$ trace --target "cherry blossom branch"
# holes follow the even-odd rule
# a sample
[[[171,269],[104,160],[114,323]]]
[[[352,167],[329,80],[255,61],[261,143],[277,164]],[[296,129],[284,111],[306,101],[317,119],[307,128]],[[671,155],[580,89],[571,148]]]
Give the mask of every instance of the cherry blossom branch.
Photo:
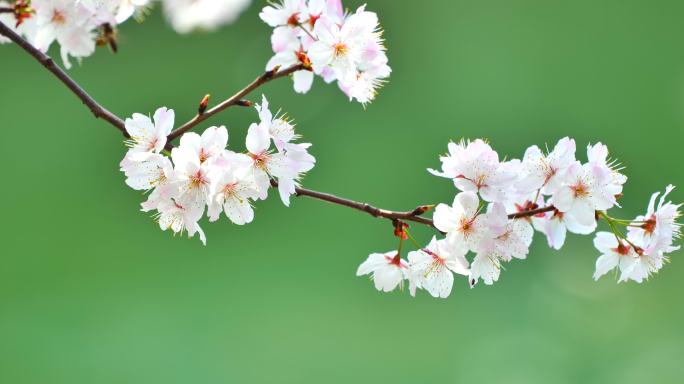
[[[36,59],[65,85],[92,111],[96,118],[104,119],[127,136],[124,121],[102,106],[68,75],[54,63],[52,59],[37,49],[5,25],[0,22],[0,34],[5,35]],[[424,205],[408,211],[395,211],[379,208],[369,204],[318,191],[297,187],[295,191],[297,196],[304,196],[368,213],[372,216],[392,220],[401,220],[415,222],[435,228],[432,220],[421,216],[433,208],[433,205]],[[260,86],[272,80],[286,76],[297,71],[306,69],[302,64],[289,67],[283,70],[276,68],[263,74],[237,93],[214,107],[198,115],[174,131],[168,136],[168,140],[172,140],[186,132],[210,117],[233,105],[241,105],[246,103],[241,99]],[[509,219],[515,219],[533,216],[553,210],[553,206],[540,208],[516,213],[509,215]],[[271,183],[273,187],[277,187],[277,183],[274,179]]]
[[[376,207],[367,203],[360,202],[330,194],[299,187],[295,187],[295,194],[298,196],[305,196],[335,204],[344,206],[367,213],[374,217],[378,217],[393,220],[402,220],[414,222],[426,225],[434,228],[434,221],[420,216],[430,210],[435,206],[431,205],[423,205],[409,211],[392,211]],[[545,207],[513,213],[508,215],[509,220],[529,217],[555,210],[555,206],[547,206]],[[277,181],[272,180],[271,184],[274,188],[278,186]]]
[[[243,98],[250,93],[262,85],[272,80],[287,76],[299,70],[307,70],[303,64],[297,64],[282,70],[278,67],[271,70],[267,71],[258,77],[248,85],[229,98],[212,108],[196,115],[196,116],[170,133],[166,139],[170,142],[180,136],[210,117],[232,106],[244,104]]]
[[[124,134],[124,136],[128,137],[125,127],[124,121],[101,105],[86,92],[82,87],[57,65],[54,62],[51,58],[36,48],[2,22],[0,22],[0,34],[7,37],[32,56],[54,75],[76,95],[90,110],[96,118],[100,118],[108,122]]]

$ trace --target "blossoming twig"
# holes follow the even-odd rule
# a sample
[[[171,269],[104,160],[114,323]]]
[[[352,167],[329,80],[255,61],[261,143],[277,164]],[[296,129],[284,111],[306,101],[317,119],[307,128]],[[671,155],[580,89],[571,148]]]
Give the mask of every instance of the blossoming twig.
[[[277,68],[267,71],[258,77],[250,84],[232,96],[214,107],[205,111],[204,113],[196,115],[195,117],[173,131],[167,138],[169,142],[175,139],[210,117],[234,105],[238,105],[243,98],[258,87],[270,81],[278,78],[285,77],[297,71],[305,69],[303,64],[297,64],[282,70]]]
[[[6,36],[16,43],[35,58],[57,77],[90,109],[97,118],[102,118],[126,135],[124,121],[101,105],[46,55],[35,48],[20,36],[0,22],[0,33]],[[399,219],[418,223],[434,227],[433,221],[420,216],[432,208],[428,206],[421,206],[409,211],[395,211],[379,208],[372,205],[344,198],[331,194],[303,188],[296,187],[296,195],[308,197],[351,208],[368,213],[372,216],[384,218],[391,220]],[[248,94],[260,86],[272,80],[286,76],[304,68],[300,63],[282,70],[276,69],[264,73],[247,86],[229,98],[212,108],[197,116],[169,134],[167,140],[172,140],[214,115],[229,107],[237,104]],[[511,219],[531,216],[552,210],[553,206],[512,214]],[[277,188],[277,183],[273,180],[272,185]]]

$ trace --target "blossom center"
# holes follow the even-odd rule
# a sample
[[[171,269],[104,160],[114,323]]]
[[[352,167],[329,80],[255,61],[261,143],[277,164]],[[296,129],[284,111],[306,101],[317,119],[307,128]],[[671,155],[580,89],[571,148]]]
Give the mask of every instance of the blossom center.
[[[644,222],[641,227],[647,234],[651,234],[655,231],[656,227],[656,222],[655,215],[652,215],[649,219]]]
[[[250,156],[253,160],[254,166],[261,169],[266,169],[266,167],[267,163],[270,158],[270,155],[265,151],[258,154],[249,154]]]
[[[58,10],[55,9],[53,12],[53,15],[51,19],[52,22],[59,25],[64,25],[66,21],[66,18],[64,14]]]
[[[339,43],[338,43],[333,46],[334,54],[335,57],[338,57],[346,55],[348,51],[348,46],[341,42]]]
[[[201,170],[198,170],[195,174],[191,175],[190,180],[190,186],[192,189],[199,188],[203,186],[208,184],[208,180],[205,177]]]
[[[575,185],[575,186],[571,187],[574,193],[575,198],[580,198],[585,197],[589,195],[589,190],[588,186],[584,183],[580,182]]]

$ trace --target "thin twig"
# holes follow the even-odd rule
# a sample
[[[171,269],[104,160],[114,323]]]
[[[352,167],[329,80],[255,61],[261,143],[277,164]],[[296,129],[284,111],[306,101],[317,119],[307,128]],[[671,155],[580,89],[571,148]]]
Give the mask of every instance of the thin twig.
[[[244,88],[229,98],[212,108],[201,114],[197,115],[189,121],[176,129],[167,136],[167,141],[170,142],[183,134],[210,117],[234,105],[239,105],[243,98],[258,87],[272,80],[287,76],[299,70],[306,70],[303,64],[297,64],[282,70],[278,68],[265,72]]]
[[[96,101],[46,55],[38,50],[19,35],[0,22],[0,34],[8,37],[37,60],[73,92],[93,113],[95,117],[104,119],[127,136],[124,121],[102,106]],[[380,208],[368,204],[313,190],[297,187],[295,191],[297,196],[304,196],[338,205],[344,206],[367,213],[373,216],[393,220],[402,220],[414,222],[434,227],[433,221],[420,216],[433,208],[429,205],[419,206],[409,211],[393,211]],[[171,133],[168,137],[169,141],[177,137],[211,116],[233,105],[241,105],[243,97],[260,86],[274,79],[286,76],[296,71],[305,69],[303,65],[296,65],[280,71],[276,69],[266,72],[233,96],[211,109],[197,116]],[[515,219],[532,216],[553,210],[553,206],[516,213],[509,215],[509,219]],[[274,179],[271,183],[273,187],[277,187],[277,183]]]
[[[58,66],[54,62],[52,59],[29,43],[25,39],[1,22],[0,23],[0,33],[11,40],[41,63],[46,69],[52,73],[78,97],[90,110],[96,118],[100,118],[105,120],[123,133],[127,138],[124,121],[102,106],[89,95],[86,91]]]

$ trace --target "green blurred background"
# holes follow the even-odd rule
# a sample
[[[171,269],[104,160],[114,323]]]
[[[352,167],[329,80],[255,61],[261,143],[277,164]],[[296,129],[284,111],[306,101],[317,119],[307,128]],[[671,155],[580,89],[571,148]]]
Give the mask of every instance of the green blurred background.
[[[161,232],[148,215],[137,210],[143,196],[127,188],[117,165],[125,150],[118,132],[92,116],[61,84],[18,48],[0,46],[0,148],[3,165],[0,276],[0,383],[346,383],[369,382],[608,383],[681,383],[684,353],[684,263],[678,253],[657,277],[644,284],[617,284],[611,275],[596,283],[591,278],[597,254],[589,237],[571,236],[562,252],[552,252],[538,234],[528,260],[509,263],[496,286],[468,289],[465,279],[458,280],[448,300],[431,299],[424,291],[414,300],[406,293],[379,294],[367,279],[354,277],[357,266],[370,252],[390,250],[396,245],[388,223],[354,211],[302,198],[285,209],[276,196],[257,204],[256,222],[242,228],[225,221],[205,226],[209,245]],[[630,177],[619,216],[630,217],[644,210],[651,193],[673,183],[684,187],[681,164],[684,117],[684,4],[680,1],[409,1],[369,0],[369,9],[380,13],[394,75],[368,110],[347,101],[340,91],[317,80],[309,95],[295,95],[287,79],[263,87],[272,104],[293,116],[319,162],[303,185],[395,209],[407,209],[419,204],[451,201],[455,192],[449,182],[427,174],[450,139],[486,137],[501,154],[520,157],[527,145],[550,143],[567,134],[577,138],[579,148],[596,141],[607,143]],[[164,23],[157,9],[144,24],[128,23],[122,27],[119,55],[102,49],[69,72],[94,96],[119,116],[152,112],[162,104],[175,109],[179,122],[190,118],[203,94],[212,93],[214,102],[235,92],[260,72],[270,55],[269,28],[256,17],[263,3],[257,0],[236,24],[208,34],[177,35]],[[209,122],[228,125],[234,147],[242,150],[247,125],[257,118],[252,109],[230,109]],[[420,227],[414,233],[425,242],[431,233]],[[683,201],[684,189],[678,189],[672,198]],[[353,9],[362,1],[346,1]]]

